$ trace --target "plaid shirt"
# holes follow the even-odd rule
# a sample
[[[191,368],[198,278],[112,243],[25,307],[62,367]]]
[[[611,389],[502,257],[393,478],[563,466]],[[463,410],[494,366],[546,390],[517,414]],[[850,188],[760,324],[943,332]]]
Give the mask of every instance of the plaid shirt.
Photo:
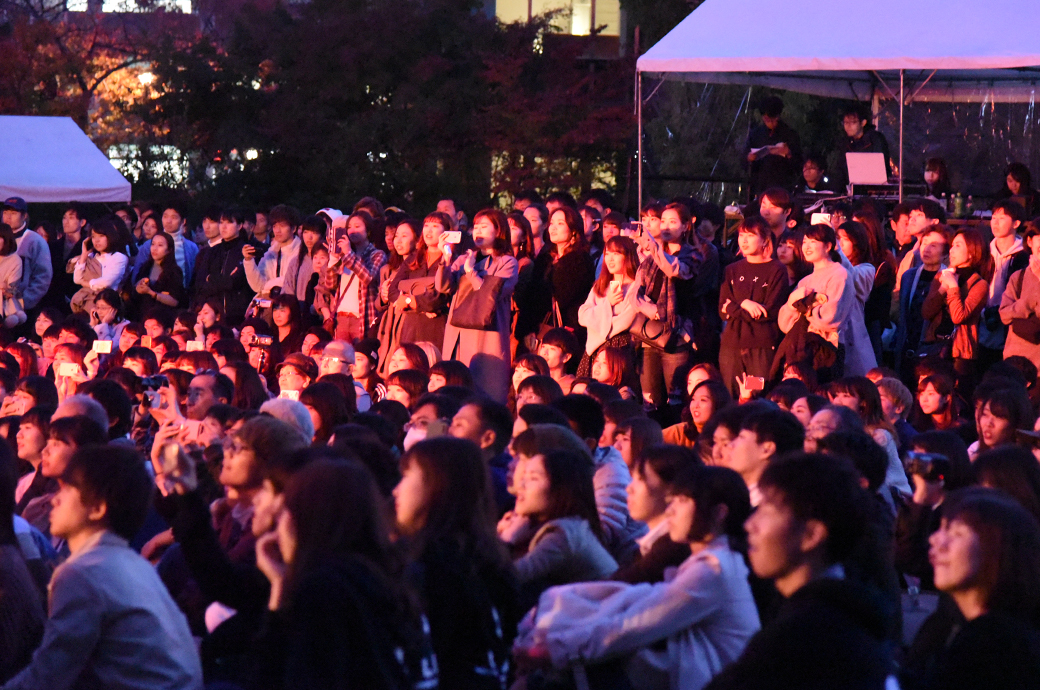
[[[364,313],[360,315],[366,327],[370,326],[376,322],[380,315],[379,302],[379,283],[378,276],[382,267],[387,261],[386,254],[369,242],[360,252],[355,251],[342,259],[341,268],[341,273],[348,270],[354,273],[363,289],[362,295]],[[340,295],[336,305],[338,309],[342,296]]]

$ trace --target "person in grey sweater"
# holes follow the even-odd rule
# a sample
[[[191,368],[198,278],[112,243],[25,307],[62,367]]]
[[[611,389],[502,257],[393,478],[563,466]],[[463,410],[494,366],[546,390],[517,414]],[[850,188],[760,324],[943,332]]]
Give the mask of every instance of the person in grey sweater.
[[[128,546],[128,541],[143,525],[154,487],[141,457],[131,449],[112,446],[84,446],[73,455],[61,479],[51,515],[51,534],[66,539],[72,556],[54,572],[50,587],[49,611],[42,642],[28,666],[1,687],[5,690],[88,688],[95,687],[160,690],[202,690],[200,660],[186,620],[152,566]]]
[[[588,456],[571,450],[556,450],[543,455],[538,454],[518,464],[514,474],[514,484],[517,496],[515,521],[509,513],[499,524],[499,537],[513,546],[516,556],[514,563],[521,588],[521,608],[528,608],[537,602],[539,595],[551,586],[607,578],[617,569],[617,563],[603,545],[604,537],[596,507],[592,478],[592,464]]]

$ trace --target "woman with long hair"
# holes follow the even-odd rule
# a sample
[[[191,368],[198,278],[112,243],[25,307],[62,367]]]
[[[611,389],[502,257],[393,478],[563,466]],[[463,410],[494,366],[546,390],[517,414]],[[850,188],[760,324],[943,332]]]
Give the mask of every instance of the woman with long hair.
[[[940,272],[933,281],[922,307],[922,315],[925,321],[925,331],[922,337],[922,344],[933,344],[941,337],[950,340],[950,352],[957,375],[957,389],[964,399],[971,399],[978,378],[977,363],[979,355],[978,331],[980,318],[988,298],[988,281],[992,268],[988,246],[977,228],[963,228],[956,233],[949,249],[949,268]]]
[[[518,278],[517,260],[510,254],[509,230],[506,215],[496,209],[484,209],[474,216],[472,235],[476,247],[453,259],[454,246],[444,242],[445,234],[440,237],[440,249],[445,261],[438,269],[435,280],[436,290],[445,295],[454,293],[441,350],[444,359],[455,359],[470,367],[479,388],[490,397],[504,403],[508,396],[510,372],[509,342],[511,322],[510,307],[512,294]],[[494,303],[478,302],[478,293],[486,286],[494,296]],[[490,314],[485,311],[490,305]]]
[[[661,426],[654,420],[644,417],[633,417],[618,423],[616,427],[613,446],[620,453],[625,464],[631,471],[636,461],[647,448],[664,443]]]
[[[523,210],[523,214],[531,226],[532,248],[533,257],[537,258],[549,244],[546,241],[546,231],[549,221],[549,212],[547,207],[540,203],[533,203]]]
[[[320,381],[309,385],[300,393],[300,401],[307,409],[314,425],[315,433],[313,441],[315,445],[326,445],[336,427],[350,422],[347,403],[341,390],[334,384]]]
[[[926,188],[926,196],[938,201],[944,201],[947,196],[952,194],[952,189],[945,159],[938,157],[932,157],[925,160],[923,175]]]
[[[795,229],[790,229],[783,232],[776,240],[776,258],[786,267],[790,286],[796,286],[799,281],[812,272],[812,265],[803,258],[802,251],[802,242],[804,235],[802,231]]]
[[[397,225],[392,228],[394,232],[390,240],[390,251],[387,263],[381,270],[380,283],[380,302],[383,307],[388,306],[392,301],[389,291],[391,282],[395,274],[402,265],[414,263],[417,257],[416,250],[421,236],[421,232],[417,221],[410,219],[402,219]]]
[[[275,529],[257,539],[257,565],[271,582],[268,622],[256,649],[264,667],[262,677],[267,687],[361,687],[387,690],[436,684],[436,665],[413,592],[406,582],[402,558],[391,542],[384,498],[380,496],[370,472],[358,461],[313,460],[291,476],[284,493],[284,504]]]
[[[18,377],[19,380],[28,376],[38,374],[38,357],[33,347],[24,342],[17,342],[9,344],[4,350],[9,353],[17,360],[19,366]]]
[[[1040,193],[1034,188],[1029,168],[1021,162],[1012,162],[1005,169],[1003,175],[1004,184],[993,198],[995,203],[1008,199],[1014,199],[1023,205],[1026,216],[1030,218],[1040,215]]]
[[[875,384],[864,376],[852,376],[840,379],[830,384],[829,394],[831,403],[849,408],[858,414],[863,423],[864,429],[886,453],[888,459],[885,480],[887,486],[898,491],[906,497],[913,493],[906,476],[898,451],[896,440],[896,431],[884,416],[880,394]]]
[[[272,299],[272,319],[275,331],[275,339],[283,357],[294,352],[299,352],[306,334],[302,324],[299,302],[293,294],[280,294]]]
[[[595,263],[589,253],[588,245],[585,239],[584,222],[578,212],[568,207],[561,207],[554,210],[550,216],[547,233],[550,250],[538,256],[534,269],[538,302],[537,307],[542,318],[538,322],[555,327],[563,327],[572,331],[581,347],[585,346],[586,328],[580,323],[579,310],[592,289],[595,278]]]
[[[978,437],[977,441],[969,447],[969,456],[973,460],[986,451],[997,447],[1016,443],[1017,430],[1032,430],[1035,416],[1029,396],[1023,388],[1009,386],[992,390],[985,394],[980,388],[976,401],[976,425]]]
[[[235,386],[235,392],[230,404],[241,410],[259,410],[260,406],[271,397],[265,381],[257,371],[252,366],[245,362],[229,362],[219,371],[231,379]]]
[[[972,444],[977,438],[974,424],[962,414],[961,405],[956,393],[954,380],[950,375],[938,373],[923,378],[918,385],[917,398],[917,405],[911,417],[911,424],[919,433],[931,430],[952,431],[962,438],[967,446]]]
[[[125,318],[123,301],[115,289],[106,288],[99,291],[94,298],[94,309],[91,314],[91,324],[99,339],[118,343],[123,329],[130,322]]]
[[[1035,584],[1040,578],[1040,529],[1034,516],[1000,491],[976,488],[960,491],[944,503],[940,528],[929,538],[935,586],[953,601],[941,602],[938,610],[925,621],[910,648],[900,679],[905,688],[1029,687],[1035,684],[1040,662],[1040,593]]]
[[[593,379],[616,389],[624,400],[641,400],[637,392],[638,383],[629,351],[619,348],[609,347],[599,349],[592,364],[591,371]]]
[[[15,448],[20,467],[28,470],[19,477],[15,490],[16,507],[14,512],[24,517],[24,512],[33,500],[57,491],[56,480],[44,474],[42,465],[43,451],[47,443],[49,428],[49,418],[52,412],[49,408],[34,407],[21,416],[15,436]],[[39,528],[47,528],[46,519],[35,525]],[[32,514],[25,519],[32,519]],[[46,510],[42,516],[46,518]]]
[[[429,380],[427,375],[421,371],[413,369],[400,369],[387,377],[385,381],[386,390],[385,399],[398,401],[412,412],[415,404],[427,391]]]
[[[511,646],[520,614],[517,577],[513,567],[492,526],[497,512],[487,467],[476,445],[460,438],[442,437],[418,442],[400,458],[401,478],[393,493],[399,532],[415,563],[415,585],[424,599],[442,687],[499,690],[509,672]]]
[[[98,292],[106,288],[118,289],[126,271],[128,260],[117,225],[121,220],[113,216],[107,216],[95,221],[92,227],[90,239],[84,242],[81,255],[76,259],[73,274],[73,281],[82,288],[72,297],[71,306],[74,313],[84,312],[90,314],[94,309],[93,301]]]
[[[882,350],[881,335],[890,322],[893,292],[896,288],[896,272],[898,265],[895,255],[888,247],[881,221],[874,206],[866,204],[853,212],[853,220],[860,223],[866,228],[872,257],[868,262],[875,266],[874,282],[864,308],[864,318],[876,361],[882,361]]]
[[[426,354],[420,346],[412,341],[401,345],[388,357],[385,367],[380,367],[380,374],[387,376],[403,369],[413,369],[428,375],[430,362]]]
[[[853,293],[850,312],[844,328],[845,356],[845,367],[844,372],[846,376],[862,376],[878,365],[866,326],[864,311],[872,289],[876,272],[870,238],[864,225],[855,221],[847,221],[840,226],[836,232],[838,243],[848,275]]]
[[[637,313],[635,298],[637,292],[634,281],[639,264],[635,242],[628,237],[616,236],[606,242],[603,255],[603,267],[584,303],[578,310],[578,322],[588,330],[585,349],[577,370],[577,376],[587,376],[591,374],[592,362],[599,349],[605,347],[631,349],[631,339],[628,331]]]
[[[534,264],[536,257],[535,244],[531,223],[523,212],[515,211],[508,214],[507,221],[509,226],[512,252],[518,263],[518,282],[513,294],[512,303],[511,356],[515,357],[519,342],[516,337],[516,326],[520,311],[520,305],[528,304],[530,297],[529,290],[532,284]]]
[[[536,354],[526,353],[518,356],[514,361],[507,404],[514,416],[517,410],[517,401],[520,385],[527,378],[533,376],[550,377],[551,373],[548,365],[544,358]]]
[[[645,256],[636,275],[637,307],[647,329],[661,329],[669,334],[662,348],[643,346],[643,363],[641,375],[641,386],[646,403],[659,410],[665,410],[671,399],[679,399],[680,391],[674,390],[675,372],[689,362],[695,337],[694,326],[702,315],[694,313],[695,292],[702,276],[695,275],[698,269],[705,268],[707,256],[685,239],[691,235],[693,217],[688,207],[680,203],[671,203],[662,210],[660,224],[645,226],[646,231],[637,237],[637,244]]]
[[[441,235],[451,230],[451,223],[446,214],[436,212],[427,216],[420,226],[417,220],[405,219],[398,224],[394,241],[395,253],[399,258],[397,265],[380,288],[384,303],[388,306],[380,322],[378,337],[380,344],[380,376],[389,375],[387,368],[393,355],[404,343],[427,341],[441,345],[444,341],[444,333],[451,298],[435,289],[435,277],[443,262],[443,255],[439,249]],[[406,254],[402,256],[395,250],[405,250]]]
[[[166,232],[158,232],[152,239],[149,258],[144,263],[139,273],[140,277],[136,284],[132,304],[135,314],[139,317],[158,305],[179,310],[187,306],[187,293],[184,287],[184,276],[176,261],[174,239]]]
[[[709,379],[696,385],[689,395],[682,413],[683,421],[662,430],[665,443],[690,447],[694,446],[709,419],[718,412],[733,403],[728,387],[720,381]]]
[[[507,544],[511,544],[517,556],[514,561],[521,586],[521,605],[526,609],[535,604],[540,594],[550,587],[571,582],[605,579],[617,570],[617,563],[603,545],[605,539],[598,512],[593,484],[593,464],[590,456],[573,450],[557,450],[544,454],[536,453],[532,456],[526,455],[526,435],[534,437],[537,429],[528,429],[514,440],[514,447],[524,460],[516,465],[513,482],[517,497],[515,513],[522,520],[500,523],[499,535]],[[501,529],[507,523],[512,529]]]

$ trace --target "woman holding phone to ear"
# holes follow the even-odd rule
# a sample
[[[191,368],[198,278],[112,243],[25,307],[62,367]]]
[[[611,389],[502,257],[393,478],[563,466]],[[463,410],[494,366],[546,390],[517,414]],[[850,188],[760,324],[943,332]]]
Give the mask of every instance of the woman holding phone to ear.
[[[496,209],[484,209],[474,216],[472,234],[476,249],[455,257],[456,245],[446,243],[442,234],[441,251],[444,261],[437,271],[435,279],[436,290],[445,295],[454,293],[445,329],[442,351],[444,359],[455,359],[470,367],[474,379],[488,396],[503,403],[507,400],[510,382],[510,363],[509,352],[511,319],[510,310],[511,297],[518,278],[518,263],[511,253],[509,225],[505,214]],[[460,285],[463,280],[468,281],[470,288],[463,297],[472,300],[491,295],[494,299],[492,319],[493,331],[456,325],[455,315],[460,306]]]

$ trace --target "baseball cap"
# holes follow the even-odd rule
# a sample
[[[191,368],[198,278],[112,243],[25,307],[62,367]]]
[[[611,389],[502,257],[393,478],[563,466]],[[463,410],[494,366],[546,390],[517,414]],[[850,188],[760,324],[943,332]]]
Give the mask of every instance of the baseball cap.
[[[28,207],[24,199],[19,197],[11,197],[6,199],[3,203],[3,208],[10,208],[21,213],[27,213]]]
[[[283,367],[287,365],[291,365],[303,375],[308,377],[313,381],[317,380],[319,373],[318,366],[312,358],[297,352],[295,352],[288,355],[276,368],[276,372],[280,372]]]
[[[380,345],[378,340],[372,338],[368,338],[357,341],[354,346],[355,352],[363,354],[371,361],[373,365],[377,364],[379,360],[378,352]]]

